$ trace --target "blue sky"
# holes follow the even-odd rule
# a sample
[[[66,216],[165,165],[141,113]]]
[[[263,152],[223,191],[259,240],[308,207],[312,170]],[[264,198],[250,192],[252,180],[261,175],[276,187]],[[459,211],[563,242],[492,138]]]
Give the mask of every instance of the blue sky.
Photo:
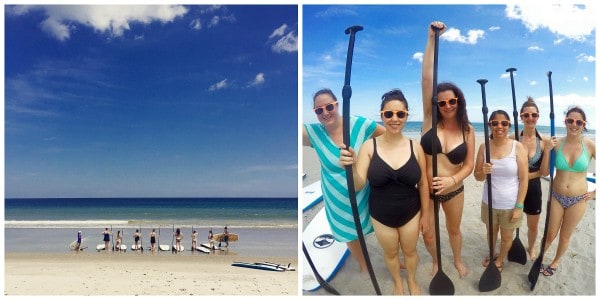
[[[296,5],[258,6],[179,6],[6,6],[4,11],[5,27],[4,123],[5,129],[5,197],[168,197],[172,196],[193,197],[297,197],[298,100],[298,9]]]
[[[482,78],[487,79],[486,97],[489,110],[504,109],[512,116],[513,109],[510,76],[505,70],[511,67],[518,69],[514,74],[515,88],[518,110],[528,95],[535,98],[541,112],[540,125],[550,125],[549,93],[547,71],[552,71],[552,79],[556,124],[561,127],[567,105],[578,104],[585,109],[590,128],[596,128],[595,98],[596,22],[591,5],[550,5],[532,1],[529,5],[305,5],[303,9],[303,42],[302,46],[303,70],[302,122],[318,122],[312,110],[312,95],[322,87],[332,88],[340,101],[344,80],[345,64],[349,37],[343,31],[348,27],[355,24],[364,26],[364,30],[356,34],[351,83],[353,94],[351,100],[351,113],[380,120],[378,111],[382,94],[394,88],[400,88],[407,96],[411,113],[409,121],[422,121],[421,90],[421,60],[427,36],[427,28],[433,20],[443,21],[449,30],[440,37],[439,53],[438,81],[452,81],[462,89],[466,96],[468,113],[471,122],[482,122],[480,85],[475,81]]]

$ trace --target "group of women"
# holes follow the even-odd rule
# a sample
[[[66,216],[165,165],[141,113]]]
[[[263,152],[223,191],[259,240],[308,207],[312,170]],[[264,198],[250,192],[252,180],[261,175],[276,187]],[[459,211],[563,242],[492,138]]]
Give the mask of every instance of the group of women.
[[[492,261],[500,271],[512,243],[514,229],[519,227],[525,212],[528,226],[528,252],[531,260],[536,259],[535,244],[542,205],[540,177],[549,175],[550,151],[556,151],[556,172],[553,185],[549,225],[545,252],[556,237],[560,238],[554,259],[539,271],[549,277],[556,271],[576,226],[584,215],[587,200],[595,199],[595,192],[587,192],[586,174],[590,160],[595,157],[595,143],[582,135],[587,123],[584,111],[578,107],[570,108],[565,115],[566,137],[558,139],[541,135],[536,129],[539,111],[533,99],[528,99],[520,110],[523,127],[518,143],[510,134],[511,117],[502,109],[491,113],[488,125],[491,129],[490,163],[485,162],[485,144],[481,144],[475,158],[475,134],[467,116],[465,96],[455,84],[447,82],[437,84],[437,137],[432,129],[433,65],[435,33],[430,27],[422,65],[422,101],[424,117],[420,143],[403,136],[403,129],[410,112],[408,102],[401,90],[396,89],[383,94],[380,109],[383,126],[367,118],[355,116],[350,117],[351,145],[344,145],[342,139],[342,119],[337,98],[330,89],[319,90],[313,97],[313,104],[319,123],[303,125],[303,145],[313,147],[320,160],[324,203],[331,229],[337,241],[346,242],[353,257],[357,260],[362,272],[367,272],[367,267],[358,240],[348,196],[345,167],[351,164],[361,225],[364,234],[374,233],[382,248],[385,264],[394,282],[394,294],[403,295],[403,286],[399,268],[406,268],[408,289],[411,295],[421,294],[415,278],[418,261],[416,246],[421,232],[426,247],[432,258],[432,276],[439,270],[436,256],[434,204],[440,203],[445,215],[446,226],[456,269],[461,277],[468,276],[469,270],[462,259],[462,235],[460,227],[465,199],[463,181],[473,173],[476,180],[483,181],[491,173],[493,226],[488,228],[488,204],[487,193],[482,193],[481,218],[488,231],[492,229],[494,250],[500,232],[500,251],[482,261],[484,267]],[[437,147],[437,176],[433,178],[432,143]],[[446,29],[444,23],[436,21],[431,23],[443,33]],[[404,265],[399,261],[400,250],[403,254]]]

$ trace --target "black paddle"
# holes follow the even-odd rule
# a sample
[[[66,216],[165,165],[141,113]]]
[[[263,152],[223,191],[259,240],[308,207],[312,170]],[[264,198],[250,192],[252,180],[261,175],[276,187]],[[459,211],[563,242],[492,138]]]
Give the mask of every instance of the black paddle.
[[[327,281],[322,278],[316,269],[304,244],[305,243],[302,243],[304,255],[315,277],[323,289],[330,293],[334,295],[340,295],[338,291],[333,288],[332,286],[327,283]]]
[[[479,281],[479,292],[488,292],[497,289],[501,284],[501,274],[496,265],[493,258],[493,252],[494,248],[493,241],[492,199],[491,174],[487,174],[488,210],[488,228],[489,250],[489,254],[490,260]],[[476,81],[481,85],[482,97],[482,106],[484,130],[485,154],[486,163],[490,163],[490,150],[488,130],[488,110],[486,103],[485,85],[488,81],[485,79],[480,79]]]
[[[550,162],[550,174],[549,172],[550,180],[547,205],[547,211],[546,215],[544,231],[541,243],[540,253],[538,257],[533,264],[528,275],[528,279],[530,284],[530,289],[532,292],[537,283],[544,255],[546,243],[550,213],[551,203],[552,197],[554,165],[554,158],[555,154],[554,149],[551,151]],[[548,71],[547,73],[549,85],[550,103],[551,137],[555,136],[554,107],[553,102],[553,93],[551,77],[552,72]]]
[[[141,251],[142,253],[144,249],[143,248],[142,235],[143,237],[142,233],[141,224],[140,225],[140,231],[139,233],[140,237],[140,241],[139,248]]]
[[[112,224],[110,227],[110,236],[112,248],[113,253],[115,250],[113,239],[112,228]]]
[[[507,257],[509,261],[518,263],[522,265],[525,265],[527,261],[527,256],[526,251],[519,237],[519,226],[516,229],[516,235],[510,248]],[[517,70],[516,68],[509,68],[505,71],[510,73],[512,94],[513,108],[513,113],[515,132],[515,140],[519,142],[518,127],[518,115],[516,101],[513,72]]]
[[[347,55],[344,86],[342,91],[343,103],[343,142],[346,146],[347,150],[350,146],[350,100],[352,92],[350,84],[353,51],[356,32],[363,30],[363,27],[359,25],[349,27],[345,31],[345,33],[350,35]],[[360,220],[354,185],[352,166],[350,165],[345,166],[349,198],[353,214],[354,221],[357,232],[358,238],[369,273],[371,280],[377,295],[381,295],[381,294],[369,257]]]
[[[434,189],[434,213],[435,221],[436,243],[436,253],[438,265],[438,270],[430,282],[429,289],[430,295],[453,295],[455,291],[454,286],[451,280],[443,271],[441,257],[441,248],[439,228],[439,198],[435,194],[438,190]],[[437,155],[438,151],[435,140],[437,137],[437,105],[438,100],[437,95],[438,51],[439,35],[440,29],[434,26],[430,26],[435,33],[434,56],[433,82],[432,103],[432,139],[434,140],[432,143],[432,165],[433,177],[437,177]]]
[[[172,248],[172,254],[176,253],[176,250],[174,242],[175,237],[175,233],[174,224],[173,225],[173,233],[171,246]]]

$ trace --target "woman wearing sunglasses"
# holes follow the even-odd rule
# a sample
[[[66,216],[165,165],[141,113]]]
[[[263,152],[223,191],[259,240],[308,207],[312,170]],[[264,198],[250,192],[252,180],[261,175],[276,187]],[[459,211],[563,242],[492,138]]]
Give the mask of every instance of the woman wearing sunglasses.
[[[591,159],[595,157],[595,142],[583,136],[583,131],[586,131],[586,114],[581,108],[574,106],[567,111],[565,121],[567,136],[558,140],[555,159],[556,174],[554,178],[548,231],[545,250],[549,248],[555,237],[559,239],[555,256],[550,264],[540,270],[545,276],[552,276],[557,269],[560,261],[567,249],[573,232],[585,213],[587,206],[587,201],[596,198],[595,190],[588,193],[586,175]]]
[[[541,176],[549,176],[549,171],[550,153],[556,142],[556,138],[552,139],[544,136],[539,133],[536,128],[537,122],[539,118],[539,110],[537,105],[532,97],[527,97],[527,101],[523,103],[520,112],[523,129],[520,133],[519,140],[525,148],[528,154],[528,167],[529,175],[528,188],[525,199],[523,212],[527,215],[527,222],[528,252],[531,260],[535,260],[537,256],[535,252],[535,245],[538,235],[538,228],[539,220],[542,208],[542,201]]]
[[[366,141],[361,147],[357,158],[352,148],[340,151],[340,165],[352,165],[355,188],[360,191],[367,183],[370,187],[369,210],[376,236],[383,250],[385,263],[394,283],[393,295],[403,295],[403,285],[400,273],[401,264],[399,257],[400,250],[402,251],[407,272],[407,283],[411,295],[420,295],[420,289],[415,276],[418,263],[418,257],[416,248],[420,231],[425,232],[429,231],[428,211],[429,207],[429,191],[426,176],[426,160],[423,150],[419,144],[403,136],[402,132],[408,116],[408,104],[402,92],[396,89],[382,95],[381,117],[386,130],[383,135]]]
[[[343,122],[342,117],[338,110],[339,106],[337,98],[330,89],[323,89],[316,92],[313,98],[313,109],[320,123],[303,125],[303,146],[313,147],[321,163],[321,186],[323,193],[323,198],[328,221],[334,237],[337,241],[346,243],[352,255],[358,262],[361,272],[368,272],[367,267],[356,232],[348,191],[345,168],[339,164],[340,149],[343,145]],[[352,143],[351,147],[358,149],[365,140],[382,134],[386,129],[374,121],[362,117],[350,116],[350,139]],[[374,232],[368,216],[367,200],[369,193],[368,187],[356,193],[356,198],[361,220],[364,235]]]
[[[433,137],[432,124],[433,69],[435,34],[430,26],[435,26],[441,29],[440,34],[444,33],[446,28],[444,23],[437,21],[430,24],[428,31],[428,38],[422,64],[422,81],[423,121],[421,133],[421,145],[427,157],[427,176],[431,190],[437,189],[435,196],[440,202],[446,217],[446,225],[453,254],[455,266],[461,278],[466,276],[469,271],[462,261],[462,234],[460,228],[462,217],[464,201],[464,191],[463,180],[472,174],[474,164],[475,142],[474,130],[468,119],[464,94],[454,83],[445,82],[438,84],[437,89],[438,108],[437,117],[437,136]],[[435,240],[434,213],[432,208],[429,212],[428,218],[433,229],[424,233],[423,236],[426,247],[432,257],[432,275],[436,274],[438,269]],[[433,142],[436,144],[437,154],[437,177],[433,178],[432,153]],[[434,195],[430,195],[431,200],[434,200]]]
[[[508,137],[511,130],[509,114],[502,110],[497,110],[492,113],[489,119],[489,126],[491,130],[489,145],[490,163],[486,163],[485,154],[485,142],[480,145],[475,163],[474,176],[477,181],[485,181],[483,191],[481,210],[481,220],[485,223],[488,234],[485,235],[489,238],[489,231],[492,230],[492,244],[495,253],[498,234],[500,232],[500,252],[492,258],[486,257],[482,263],[485,268],[490,262],[495,263],[499,271],[502,271],[504,259],[512,245],[514,231],[521,225],[523,216],[523,205],[527,191],[528,183],[528,154],[526,148],[520,143]],[[492,204],[492,228],[489,228],[488,185],[487,174],[491,174]]]

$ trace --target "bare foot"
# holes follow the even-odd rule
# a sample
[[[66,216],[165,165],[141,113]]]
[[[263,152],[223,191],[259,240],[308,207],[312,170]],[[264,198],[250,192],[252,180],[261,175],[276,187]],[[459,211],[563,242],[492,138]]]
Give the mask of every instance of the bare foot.
[[[408,280],[408,284],[410,295],[414,296],[415,295],[421,295],[420,287],[418,285],[414,280],[412,281]]]
[[[394,290],[393,295],[397,295],[402,296],[403,294],[403,287],[402,282],[398,283],[399,284],[394,283]]]
[[[438,265],[437,263],[433,263],[432,266],[431,276],[434,276],[438,271]]]
[[[455,261],[455,266],[458,272],[460,277],[463,278],[467,276],[469,272],[469,269],[461,262],[456,263]]]
[[[529,248],[528,253],[530,257],[530,260],[533,261],[537,258],[537,254],[536,254],[534,249],[532,249],[534,248],[530,249]]]

